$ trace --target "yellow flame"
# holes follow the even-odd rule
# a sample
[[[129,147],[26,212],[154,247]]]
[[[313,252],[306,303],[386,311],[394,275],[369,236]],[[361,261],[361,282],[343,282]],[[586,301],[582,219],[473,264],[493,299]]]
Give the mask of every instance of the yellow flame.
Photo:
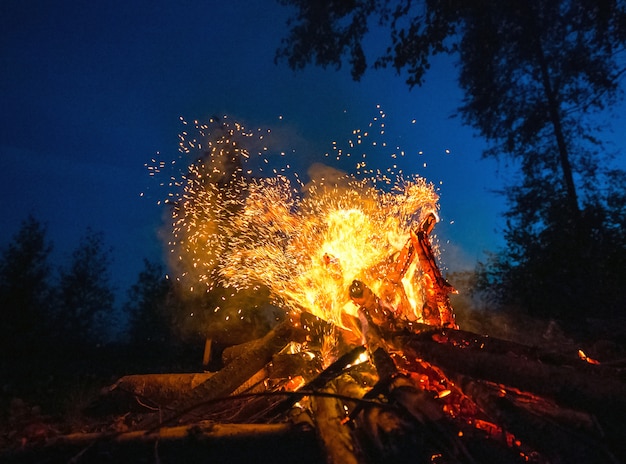
[[[205,151],[191,165],[177,185],[182,185],[182,191],[174,201],[170,251],[175,258],[174,275],[187,288],[197,288],[203,285],[209,290],[217,283],[237,289],[267,287],[273,299],[286,309],[307,312],[340,326],[351,328],[344,316],[358,316],[357,307],[350,301],[348,288],[355,279],[362,281],[377,295],[388,293],[390,284],[386,278],[400,252],[410,237],[410,232],[429,214],[438,213],[438,198],[433,185],[420,177],[398,177],[393,183],[384,175],[386,190],[377,187],[375,176],[364,181],[325,167],[306,187],[295,174],[298,185],[294,186],[286,175],[278,174],[269,177],[253,178],[246,175],[253,150],[245,148],[246,139],[252,135],[241,126],[224,124],[219,135],[206,142],[181,138],[181,152],[189,153],[201,146]],[[387,302],[398,317],[419,321],[423,302],[421,276],[415,259],[401,281],[393,283],[410,303],[408,307],[396,300]],[[264,145],[257,152],[262,158],[267,149]],[[207,129],[195,123],[201,134]]]
[[[343,314],[357,317],[357,309],[349,298],[348,288],[354,279],[363,280],[375,293],[381,290],[393,259],[400,251],[409,237],[410,227],[415,224],[410,219],[436,208],[436,196],[431,185],[416,177],[402,189],[387,193],[353,180],[346,186],[309,189],[309,195],[300,201],[289,195],[292,190],[286,177],[278,177],[250,183],[251,194],[245,200],[243,210],[230,221],[234,234],[219,272],[226,284],[239,288],[249,287],[252,283],[265,285],[284,306],[294,310],[304,310],[340,326],[344,326]],[[415,303],[419,297],[413,272],[407,273],[405,287],[409,289]],[[413,306],[411,314],[403,314],[412,320],[417,317]]]

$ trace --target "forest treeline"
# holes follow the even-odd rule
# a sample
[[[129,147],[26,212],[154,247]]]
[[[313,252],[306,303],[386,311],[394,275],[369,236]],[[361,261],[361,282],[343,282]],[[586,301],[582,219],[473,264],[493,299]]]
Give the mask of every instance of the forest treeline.
[[[217,289],[209,294],[191,296],[168,277],[163,264],[146,259],[134,282],[130,282],[125,295],[114,288],[111,277],[112,251],[106,244],[104,233],[87,228],[67,260],[58,266],[52,262],[53,243],[49,237],[46,224],[30,214],[23,221],[9,243],[0,245],[0,403],[0,420],[15,397],[44,406],[48,410],[63,412],[79,406],[76,396],[82,398],[125,374],[160,372],[202,371],[205,340],[210,337],[217,348],[246,341],[260,336],[269,330],[270,322],[264,309],[269,309],[271,318],[278,309],[267,306],[267,296],[261,291],[252,296],[241,294],[225,304],[226,289]],[[222,310],[219,314],[215,312],[218,300]]]
[[[276,58],[297,70],[311,64],[326,67],[348,65],[356,81],[369,69],[394,68],[411,88],[423,83],[433,55],[446,54],[457,59],[458,82],[464,96],[457,115],[490,144],[484,154],[517,168],[517,177],[502,192],[508,203],[503,234],[506,244],[475,269],[449,279],[458,287],[461,280],[470,298],[463,305],[557,321],[570,331],[591,328],[596,320],[623,320],[606,326],[606,332],[623,333],[626,304],[626,171],[613,163],[616,156],[602,141],[603,128],[596,118],[623,98],[626,44],[626,3],[622,0],[585,1],[577,0],[412,2],[322,0],[315,2],[278,0],[293,10]],[[225,335],[228,343],[240,342],[267,326],[268,302],[263,290],[233,295],[217,285],[211,292],[192,297],[178,290],[159,264],[147,261],[123,304],[116,305],[109,275],[110,254],[102,234],[89,229],[65,266],[54,270],[50,261],[51,248],[44,224],[30,216],[0,255],[0,360],[1,389],[4,396],[55,385],[56,368],[88,363],[91,371],[97,366],[97,354],[106,354],[119,375],[140,365],[144,371],[160,363],[201,359],[180,355],[188,347],[202,347],[194,337]],[[388,33],[388,46],[369,48],[374,42],[366,34],[375,28]],[[126,324],[125,336],[112,341],[110,327],[121,327]],[[207,190],[219,186],[219,179],[206,183]],[[225,155],[235,162],[238,150]]]
[[[111,282],[112,250],[106,246],[104,233],[87,229],[66,262],[56,268],[50,259],[53,248],[45,225],[33,216],[27,216],[10,242],[0,248],[0,377],[0,406],[6,407],[13,398],[24,398],[62,411],[78,392],[91,384],[100,386],[110,378],[133,372],[161,371],[166,365],[171,370],[188,368],[194,363],[200,368],[202,353],[185,354],[186,349],[203,345],[184,339],[176,330],[174,300],[170,284],[161,265],[147,260],[134,283],[128,287],[125,301],[115,301],[120,296]]]

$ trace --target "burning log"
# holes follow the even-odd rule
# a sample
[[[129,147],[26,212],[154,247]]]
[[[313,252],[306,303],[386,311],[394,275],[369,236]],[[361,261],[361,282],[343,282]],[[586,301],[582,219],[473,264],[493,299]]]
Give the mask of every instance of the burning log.
[[[504,386],[471,379],[458,375],[454,377],[456,385],[503,428],[511,432],[520,440],[538,450],[552,462],[588,462],[619,463],[603,442],[604,433],[593,414],[558,406],[552,401],[524,392],[516,391]]]
[[[577,462],[601,463],[618,461],[626,455],[626,447],[619,432],[626,409],[626,386],[620,373],[616,370],[578,360],[578,366],[574,365],[575,358],[559,354],[551,356],[544,352],[503,340],[485,339],[483,344],[479,335],[433,328],[422,333],[394,337],[391,344],[409,364],[434,366],[446,376],[450,385],[458,385],[465,396],[476,404],[476,411],[488,412],[491,418],[485,422],[484,418],[468,416],[468,420],[491,436],[500,436],[509,443],[516,444],[521,437],[523,445],[533,447],[525,449],[527,457],[538,451],[545,457],[536,462],[550,462],[550,455],[557,463],[564,456],[573,456],[572,449],[578,450]],[[453,410],[463,408],[462,403],[453,404]],[[564,448],[550,443],[559,440]],[[489,390],[485,385],[495,386],[495,392]],[[497,346],[503,349],[499,352],[493,348]],[[558,359],[567,359],[559,364]]]
[[[614,374],[609,376],[603,367],[580,361],[576,368],[566,365],[548,364],[531,356],[515,354],[511,351],[495,352],[483,349],[485,345],[471,341],[481,337],[474,334],[462,345],[445,336],[455,331],[436,330],[394,338],[393,344],[400,347],[407,357],[416,357],[437,366],[447,373],[455,373],[504,385],[551,398],[560,405],[594,412],[611,411],[626,414],[626,385]],[[520,346],[511,342],[497,341],[500,346],[506,345],[516,349]]]
[[[389,330],[400,327],[405,321],[397,320],[396,314],[402,314],[410,325],[416,321],[402,281],[417,256],[425,282],[424,295],[424,303],[421,309],[421,319],[427,325],[457,328],[454,318],[454,313],[449,300],[448,294],[457,292],[443,277],[436,262],[429,238],[429,234],[437,220],[434,214],[429,214],[416,232],[410,230],[410,237],[396,259],[392,267],[383,278],[379,297],[365,283],[355,279],[349,289],[350,299],[377,325]]]
[[[455,289],[444,279],[436,262],[430,241],[429,235],[437,221],[436,217],[431,213],[422,223],[417,233],[411,232],[411,236],[410,240],[419,260],[422,270],[426,279],[426,287],[425,292],[426,300],[422,309],[422,313],[424,322],[430,325],[449,327],[457,327],[454,320],[454,313],[451,306],[448,295],[450,293],[457,293]]]
[[[351,299],[359,308],[359,313],[361,317],[361,331],[365,333],[371,330],[373,335],[380,327],[384,327],[387,331],[391,331],[395,330],[398,323],[393,314],[382,305],[380,300],[376,294],[364,283],[358,280],[354,280],[349,289],[349,294]]]
[[[428,392],[420,388],[407,376],[400,373],[392,360],[383,348],[378,348],[373,354],[373,360],[379,375],[381,383],[386,391],[386,395],[393,403],[397,404],[412,417],[414,425],[418,425],[418,430],[424,437],[420,445],[421,449],[415,451],[430,456],[442,455],[446,456],[447,462],[460,462],[473,463],[474,461],[463,444],[458,438],[458,431],[448,419],[443,410],[443,403],[437,401],[432,392]]]

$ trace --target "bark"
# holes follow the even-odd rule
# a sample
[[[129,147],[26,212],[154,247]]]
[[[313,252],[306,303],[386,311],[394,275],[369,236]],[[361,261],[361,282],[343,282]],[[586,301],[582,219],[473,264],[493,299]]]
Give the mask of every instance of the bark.
[[[588,411],[595,414],[626,414],[626,384],[615,371],[579,360],[578,365],[567,365],[549,364],[523,350],[518,345],[502,341],[495,341],[496,346],[516,348],[497,352],[492,346],[484,349],[491,341],[484,340],[484,345],[479,336],[475,334],[461,342],[465,334],[452,331],[437,330],[419,334],[395,337],[392,344],[397,348],[401,348],[406,357],[415,357],[437,366],[449,375],[459,374],[500,384],[550,398],[561,406]]]
[[[297,462],[301,464],[322,464],[323,460],[313,429],[288,424],[217,424],[206,421],[186,426],[166,427],[150,432],[143,430],[117,434],[81,433],[59,436],[41,444],[33,445],[20,449],[0,451],[0,461],[6,464],[51,463],[134,463],[183,462],[187,464],[214,462],[227,462],[233,464],[247,464],[251,462]]]
[[[538,29],[535,18],[536,14],[533,10],[532,6],[528,6],[528,13],[529,23],[532,31],[531,35],[535,37],[534,44],[535,52],[541,76],[541,82],[547,102],[550,120],[553,128],[558,150],[559,161],[562,171],[563,181],[567,195],[567,200],[569,208],[575,219],[579,219],[580,213],[578,202],[577,194],[570,161],[570,155],[563,132],[561,106],[557,96],[557,92],[554,87],[551,80],[548,64],[541,41],[541,35]]]
[[[183,417],[192,413],[201,415],[201,406],[217,399],[226,397],[234,391],[271,361],[272,357],[297,336],[291,324],[285,322],[275,328],[260,340],[258,345],[242,354],[221,370],[217,372],[207,380],[176,401],[169,405],[163,416],[162,423],[169,423],[176,420],[182,420]],[[160,419],[150,418],[140,424],[141,428],[151,428],[158,427],[161,423]]]
[[[321,442],[326,455],[326,462],[329,464],[359,464],[364,462],[358,453],[350,428],[343,424],[344,419],[347,417],[342,402],[336,398],[324,396],[314,396],[311,400],[311,406],[318,436]],[[318,390],[320,393],[337,394],[337,387],[335,382],[331,382],[326,386]]]
[[[122,404],[126,404],[134,402],[146,408],[162,407],[186,394],[194,388],[208,380],[214,374],[210,373],[175,373],[171,374],[142,374],[123,376],[114,384],[106,388],[102,393],[100,401],[112,401]]]

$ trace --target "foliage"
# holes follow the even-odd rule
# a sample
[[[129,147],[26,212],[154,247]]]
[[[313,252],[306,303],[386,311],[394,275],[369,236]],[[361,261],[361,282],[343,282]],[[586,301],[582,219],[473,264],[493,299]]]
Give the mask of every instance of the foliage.
[[[508,249],[492,257],[488,264],[480,264],[477,271],[481,279],[475,290],[484,296],[491,295],[492,301],[508,306],[521,304],[531,315],[557,317],[574,325],[581,317],[587,318],[620,316],[626,304],[626,233],[615,221],[624,215],[626,203],[622,197],[618,211],[605,204],[589,203],[582,209],[580,218],[574,227],[566,209],[557,202],[552,204],[553,210],[549,212],[551,222],[536,233],[520,228],[507,227]]]
[[[286,59],[294,70],[310,64],[340,66],[344,58],[350,63],[353,77],[358,80],[368,67],[365,45],[371,24],[389,30],[389,44],[373,61],[372,68],[391,66],[405,75],[409,87],[422,84],[431,56],[437,53],[455,53],[459,58],[459,84],[466,94],[459,110],[463,120],[493,144],[484,155],[510,158],[520,169],[520,181],[504,190],[508,200],[506,249],[478,268],[482,288],[501,302],[518,303],[536,314],[564,316],[567,308],[578,314],[593,311],[612,315],[624,299],[626,272],[623,262],[626,245],[621,228],[624,222],[623,172],[611,170],[599,139],[586,116],[609,106],[621,96],[619,82],[625,70],[620,57],[626,43],[626,4],[621,0],[532,0],[495,1],[479,0],[435,0],[390,2],[386,0],[323,1],[279,0],[297,8],[289,23],[290,28],[276,59]]]
[[[168,345],[171,341],[172,332],[171,309],[168,305],[168,296],[171,290],[171,282],[165,277],[163,266],[144,259],[144,269],[139,273],[136,283],[129,288],[128,295],[128,300],[124,307],[129,319],[129,334],[131,343],[139,345]]]
[[[14,397],[42,407],[49,413],[58,413],[77,408],[87,391],[94,392],[115,377],[137,370],[167,369],[174,371],[191,369],[200,362],[202,352],[190,353],[191,347],[178,343],[174,351],[170,348],[179,341],[172,337],[169,314],[180,303],[174,298],[168,281],[164,281],[161,266],[147,261],[135,284],[128,292],[131,299],[123,309],[127,310],[135,328],[132,334],[144,344],[115,344],[106,339],[106,331],[119,321],[111,322],[114,300],[109,278],[110,252],[104,245],[103,234],[88,229],[78,244],[67,265],[55,277],[50,263],[52,244],[48,239],[46,227],[34,217],[28,215],[10,242],[0,251],[0,348],[4,351],[0,361],[0,420]],[[154,345],[160,345],[165,336],[167,345],[155,356],[151,356]]]
[[[461,66],[459,83],[465,92],[464,104],[460,109],[465,121],[479,130],[481,134],[495,143],[486,155],[497,156],[504,154],[519,162],[523,177],[522,185],[540,194],[536,205],[527,205],[526,212],[555,196],[561,197],[573,216],[578,213],[578,194],[593,195],[599,164],[594,157],[600,143],[594,135],[598,128],[585,126],[585,116],[614,103],[619,93],[619,77],[624,71],[615,55],[623,47],[625,39],[622,26],[626,17],[625,7],[617,2],[547,1],[529,2],[495,2],[468,9],[464,15],[462,38],[458,45]],[[513,203],[523,201],[516,191],[508,191]],[[552,191],[542,191],[540,182],[550,180]]]
[[[114,293],[110,283],[111,250],[104,248],[103,234],[88,229],[73,252],[69,263],[66,267],[61,269],[57,291],[56,306],[57,326],[63,332],[59,334],[59,339],[69,343],[74,343],[80,345],[101,343],[107,339],[107,326],[110,322],[109,318],[113,317]]]
[[[332,0],[309,2],[298,0],[281,0],[282,4],[295,6],[297,13],[289,20],[290,30],[277,54],[277,59],[286,59],[292,68],[299,69],[310,63],[340,66],[346,54],[351,65],[353,78],[359,79],[368,67],[364,46],[372,17],[377,18],[379,28],[389,28],[390,45],[374,61],[373,67],[393,66],[398,72],[405,72],[409,86],[420,85],[428,68],[430,55],[443,52],[459,54],[459,84],[465,92],[465,99],[459,110],[465,121],[494,143],[486,155],[499,156],[503,154],[520,161],[524,179],[563,179],[554,193],[564,196],[574,214],[578,207],[575,182],[579,182],[587,190],[593,190],[599,163],[593,159],[598,142],[593,128],[586,127],[582,116],[614,103],[619,94],[619,78],[626,71],[618,56],[626,42],[626,4],[618,0],[595,2],[579,0],[537,1],[518,0],[503,2],[481,0],[465,1],[445,1],[427,0],[418,3],[407,0],[397,2],[366,0],[347,2]]]
[[[48,239],[45,226],[32,216],[28,216],[22,223],[18,231],[0,256],[0,308],[2,320],[0,324],[0,345],[13,351],[27,348],[29,344],[39,341],[45,334],[47,322],[49,317],[48,306],[51,281],[51,273],[49,258],[52,246]]]

